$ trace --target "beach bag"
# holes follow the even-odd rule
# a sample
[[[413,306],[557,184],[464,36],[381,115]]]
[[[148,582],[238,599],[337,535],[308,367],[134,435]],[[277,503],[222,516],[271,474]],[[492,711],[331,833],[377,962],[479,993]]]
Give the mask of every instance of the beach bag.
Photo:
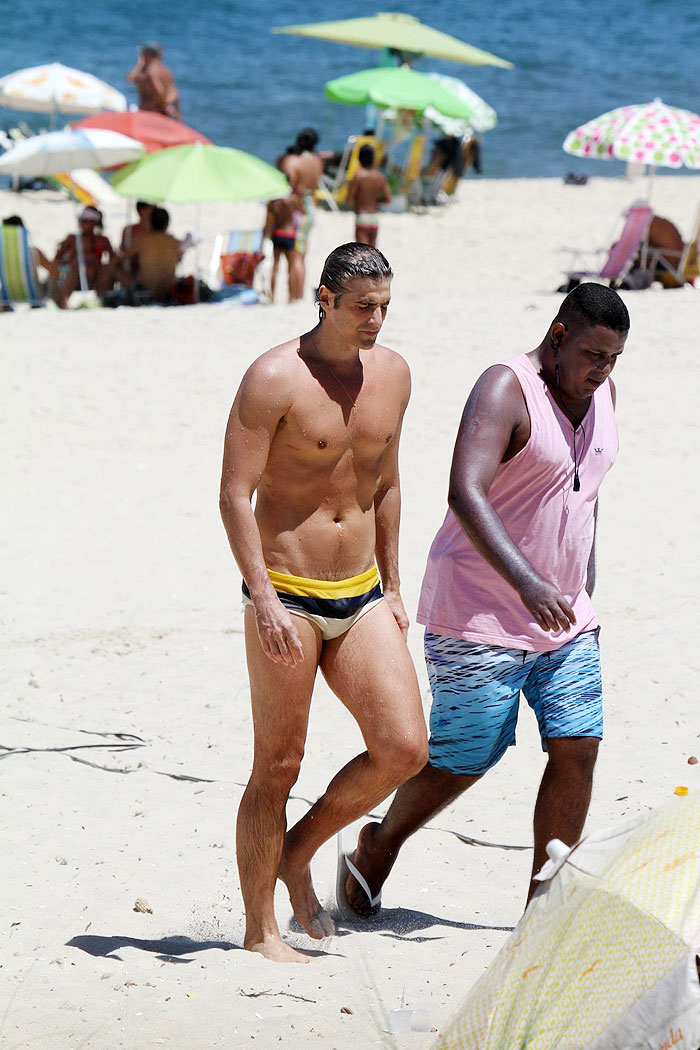
[[[264,254],[260,252],[242,252],[237,252],[221,254],[221,268],[223,283],[229,285],[243,285],[247,287],[252,287],[255,270],[260,262],[264,259]]]

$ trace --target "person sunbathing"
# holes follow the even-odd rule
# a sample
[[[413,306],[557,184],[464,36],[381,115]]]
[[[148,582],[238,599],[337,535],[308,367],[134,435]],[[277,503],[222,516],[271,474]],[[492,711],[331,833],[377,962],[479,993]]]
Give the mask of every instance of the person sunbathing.
[[[115,257],[115,252],[108,238],[102,233],[98,232],[103,223],[102,213],[99,209],[88,206],[83,209],[78,218],[79,234],[71,233],[59,244],[53,263],[58,273],[58,288],[57,301],[60,308],[65,308],[71,293],[81,287],[80,257],[81,251],[84,263],[84,272],[87,288],[96,290],[101,295],[110,285],[111,268],[110,264]]]
[[[154,206],[151,216],[152,232],[141,234],[127,251],[123,253],[122,259],[125,266],[132,261],[136,263],[136,284],[151,293],[156,302],[167,303],[172,301],[178,263],[186,247],[191,243],[191,239],[179,240],[167,232],[169,221],[169,215],[166,209]]]

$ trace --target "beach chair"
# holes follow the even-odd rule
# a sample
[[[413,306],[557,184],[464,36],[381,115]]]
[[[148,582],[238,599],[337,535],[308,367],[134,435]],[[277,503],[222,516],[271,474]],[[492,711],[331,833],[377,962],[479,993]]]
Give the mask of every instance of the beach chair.
[[[410,197],[412,189],[419,178],[423,165],[426,142],[426,135],[422,134],[414,137],[411,141],[401,179],[397,188],[398,193]]]
[[[35,262],[27,231],[23,226],[4,225],[0,226],[0,306],[7,308],[16,303],[23,303],[35,306],[45,305],[46,298],[41,288],[37,275]]]
[[[700,274],[700,205],[697,210],[694,225],[689,240],[680,247],[676,248],[668,247],[659,248],[655,246],[649,247],[648,260],[648,267],[653,270],[656,279],[660,280],[666,287],[681,287],[686,283],[692,284]]]
[[[231,230],[218,234],[215,240],[210,267],[209,284],[213,286],[226,286],[234,288],[252,288],[257,267],[264,257],[262,249],[263,232],[260,228],[253,230]]]
[[[640,273],[648,273],[647,244],[646,239],[653,212],[647,204],[640,202],[631,206],[624,215],[624,224],[619,238],[613,243],[600,267],[587,269],[574,269],[567,272],[570,286],[585,280],[608,284],[612,288],[620,287],[638,258]],[[642,281],[636,287],[645,286]]]
[[[350,135],[346,143],[335,176],[330,177],[325,174],[321,176],[316,196],[328,203],[333,210],[339,210],[338,205],[346,204],[350,182],[360,166],[359,161],[359,152],[363,145],[371,145],[375,152],[375,166],[379,166],[383,158],[385,143],[372,135]]]

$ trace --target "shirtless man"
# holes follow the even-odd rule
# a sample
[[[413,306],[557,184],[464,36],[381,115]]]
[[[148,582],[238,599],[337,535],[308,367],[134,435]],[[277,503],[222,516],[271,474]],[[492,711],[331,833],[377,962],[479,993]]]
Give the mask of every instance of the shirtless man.
[[[400,595],[397,556],[400,503],[398,449],[401,424],[410,393],[410,376],[405,360],[376,341],[389,305],[392,272],[384,256],[369,247],[350,243],[335,249],[325,262],[318,292],[320,322],[313,330],[265,353],[246,372],[232,407],[226,435],[221,490],[221,512],[234,555],[244,578],[245,632],[254,728],[254,766],[238,812],[237,855],[246,919],[244,947],[275,961],[306,962],[306,957],[282,941],[272,908],[276,878],[286,883],[295,916],[313,938],[331,935],[334,925],[314,894],[309,863],[321,844],[376,805],[424,764],[427,751],[419,688],[405,640],[408,622]],[[303,755],[313,683],[319,667],[328,684],[358,723],[367,748],[339,771],[322,796],[286,835],[285,806]]]
[[[157,112],[177,120],[182,119],[177,88],[172,73],[162,62],[163,48],[157,44],[146,44],[141,48],[138,62],[126,77],[127,81],[134,83],[139,97],[139,109],[149,111]]]
[[[379,219],[378,206],[379,202],[391,203],[392,197],[391,187],[385,174],[374,168],[374,149],[366,143],[360,148],[358,157],[361,167],[353,178],[348,191],[348,203],[354,210],[356,214],[355,241],[376,247]]]
[[[301,299],[303,290],[303,262],[295,248],[297,231],[295,217],[299,210],[300,201],[296,194],[292,193],[286,197],[268,201],[263,236],[271,240],[273,249],[273,262],[270,280],[270,300],[274,302],[280,259],[284,255],[287,261],[289,298],[290,302]]]
[[[590,801],[594,768],[603,727],[598,622],[591,600],[595,579],[595,536],[598,490],[617,453],[618,440],[614,414],[615,390],[610,375],[625,347],[630,322],[627,309],[615,290],[586,282],[568,294],[538,348],[486,369],[467,399],[455,446],[446,517],[431,547],[418,606],[418,620],[426,625],[425,654],[433,700],[428,765],[398,790],[383,822],[364,825],[339,899],[364,916],[377,908],[381,889],[406,839],[494,767],[514,741],[520,691],[536,714],[547,762],[535,803],[533,877],[547,860],[546,844],[555,837],[573,846],[582,832]],[[528,901],[537,884],[530,880]]]
[[[308,240],[314,220],[314,194],[323,171],[323,161],[316,149],[319,137],[313,128],[305,128],[299,132],[291,151],[280,159],[279,166],[288,179],[293,193],[298,197],[301,203],[300,211],[297,217],[297,231],[295,248],[300,260],[300,296],[302,295],[305,276],[304,258],[308,247]]]
[[[170,301],[176,278],[177,266],[187,245],[187,241],[181,241],[168,233],[169,215],[166,209],[156,206],[151,213],[151,232],[141,234],[123,255],[126,269],[129,263],[135,263],[135,279],[140,286],[151,292],[155,301],[165,303]]]

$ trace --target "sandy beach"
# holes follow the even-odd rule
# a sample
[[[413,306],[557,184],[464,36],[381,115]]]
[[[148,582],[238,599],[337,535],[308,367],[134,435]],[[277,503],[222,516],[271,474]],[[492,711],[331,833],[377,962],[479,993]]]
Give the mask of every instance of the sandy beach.
[[[292,944],[313,956],[308,966],[276,965],[242,950],[243,919],[234,848],[235,814],[250,769],[252,736],[242,632],[240,580],[220,522],[217,503],[223,433],[234,392],[247,365],[262,351],[316,323],[311,291],[326,254],[353,234],[353,216],[319,211],[311,239],[305,300],[290,306],[205,305],[173,309],[18,310],[0,317],[4,408],[0,422],[3,479],[2,688],[1,778],[3,919],[0,934],[0,1046],[5,1050],[122,1050],[307,1047],[361,1050],[374,1046],[430,1047],[522,914],[530,857],[532,805],[544,761],[532,716],[524,710],[517,744],[489,776],[407,844],[385,890],[383,911],[370,923],[340,923],[334,939],[314,943],[294,924],[283,886],[276,897],[279,924]],[[696,712],[700,662],[695,625],[700,578],[696,551],[700,488],[695,452],[700,290],[622,292],[633,320],[626,350],[616,370],[621,452],[600,499],[596,608],[600,618],[607,721],[587,828],[602,828],[666,802],[677,785],[698,788],[700,737]],[[558,307],[569,251],[607,247],[621,211],[645,191],[644,183],[619,178],[570,187],[559,180],[464,180],[456,203],[428,214],[384,215],[378,243],[394,267],[393,299],[381,340],[407,357],[414,387],[402,438],[401,572],[406,606],[413,618],[428,547],[444,515],[450,456],[464,399],[485,366],[538,344]],[[339,767],[361,749],[360,732],[321,680],[312,707],[306,758],[289,806],[289,821],[297,820]],[[0,193],[0,214],[18,212],[47,255],[73,225],[72,206],[56,196]],[[688,236],[700,197],[700,178],[663,175],[655,180],[653,206]],[[258,206],[203,206],[201,259],[208,259],[217,230],[260,222]],[[428,1009],[433,1032],[392,1037],[386,1034],[386,1013],[403,1005]],[[312,867],[319,899],[334,911],[335,842],[320,849]],[[421,628],[413,624],[408,640],[429,712]],[[171,208],[174,234],[197,228],[195,208]],[[116,202],[106,209],[107,234],[118,243],[126,206]]]

